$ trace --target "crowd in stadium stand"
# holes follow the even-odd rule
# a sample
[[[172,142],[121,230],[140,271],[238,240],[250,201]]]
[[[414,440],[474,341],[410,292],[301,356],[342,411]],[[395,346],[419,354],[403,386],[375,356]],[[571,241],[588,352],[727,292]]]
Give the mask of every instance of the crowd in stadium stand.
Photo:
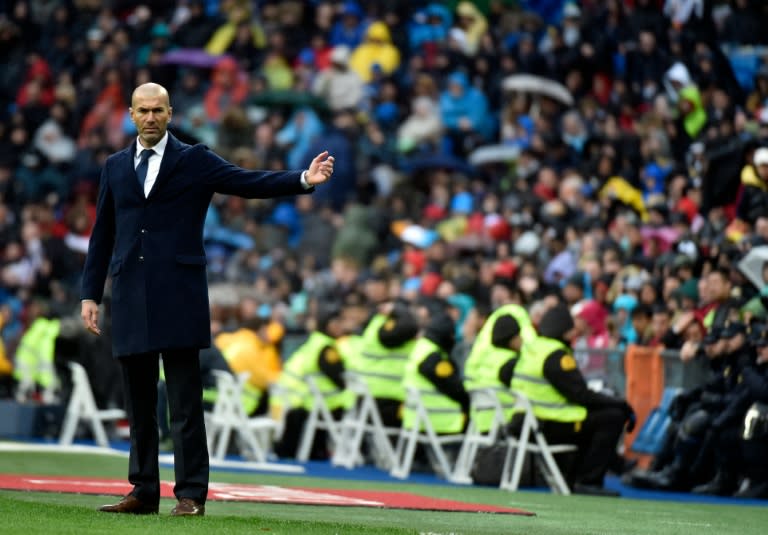
[[[101,405],[120,405],[119,390],[111,388],[108,331],[102,339],[87,337],[79,318],[79,279],[94,217],[101,166],[108,155],[128,145],[136,134],[127,112],[132,89],[152,80],[168,88],[174,115],[169,130],[182,141],[204,143],[235,164],[252,169],[299,169],[324,149],[336,157],[333,180],[311,195],[268,201],[215,196],[205,226],[214,338],[255,322],[261,343],[279,348],[285,333],[302,334],[317,302],[338,299],[345,333],[359,333],[377,305],[396,299],[443,307],[456,321],[456,359],[462,362],[485,317],[504,302],[523,304],[535,326],[554,295],[569,306],[579,333],[577,361],[586,378],[604,379],[605,353],[585,351],[641,344],[676,349],[685,361],[703,360],[702,340],[739,322],[755,336],[768,318],[768,273],[763,269],[768,243],[768,47],[768,6],[753,0],[488,0],[473,2],[292,0],[0,1],[0,327],[0,394],[12,397],[18,378],[12,368],[22,338],[37,319],[58,320],[48,333],[58,355],[87,362]],[[745,258],[758,257],[747,270]]]

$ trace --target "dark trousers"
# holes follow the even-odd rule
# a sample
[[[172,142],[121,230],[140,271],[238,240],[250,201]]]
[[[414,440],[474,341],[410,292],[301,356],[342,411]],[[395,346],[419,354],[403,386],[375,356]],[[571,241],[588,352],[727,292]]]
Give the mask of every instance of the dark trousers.
[[[574,483],[602,486],[604,477],[610,464],[615,460],[618,441],[621,435],[626,418],[622,409],[610,407],[589,409],[585,420],[579,424],[540,420],[541,429],[549,444],[570,443],[578,446],[576,458],[558,455],[561,459],[558,463],[570,485]]]
[[[275,444],[274,449],[275,454],[281,458],[295,458],[303,436],[305,424],[310,413],[304,408],[292,408],[286,413],[283,432],[281,439]],[[318,429],[315,433],[310,451],[310,460],[326,460],[330,458],[331,454],[328,445],[328,434],[326,430],[322,429]],[[343,409],[335,409],[331,411],[334,420],[339,421],[343,416]]]
[[[170,432],[174,445],[175,495],[178,499],[190,498],[200,503],[205,503],[208,489],[209,465],[202,399],[202,386],[198,353],[197,349],[166,351],[162,353],[170,412]],[[159,468],[158,464],[159,430],[157,414],[157,385],[159,377],[159,353],[153,352],[119,358],[122,366],[126,405],[130,426],[131,441],[129,459],[129,481],[134,487],[132,494],[145,503],[154,504],[159,503],[160,493]]]

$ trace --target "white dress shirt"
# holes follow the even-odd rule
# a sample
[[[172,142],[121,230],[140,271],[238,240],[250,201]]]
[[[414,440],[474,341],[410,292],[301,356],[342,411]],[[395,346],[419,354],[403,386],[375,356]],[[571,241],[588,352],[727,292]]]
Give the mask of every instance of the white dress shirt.
[[[154,153],[148,159],[148,165],[146,178],[144,184],[144,196],[148,196],[157,178],[159,171],[162,159],[168,140],[168,133],[167,131],[158,143],[152,147],[144,147],[139,141],[138,136],[136,139],[136,152],[134,158],[134,169],[138,166],[141,160],[140,153],[147,148],[153,149]]]

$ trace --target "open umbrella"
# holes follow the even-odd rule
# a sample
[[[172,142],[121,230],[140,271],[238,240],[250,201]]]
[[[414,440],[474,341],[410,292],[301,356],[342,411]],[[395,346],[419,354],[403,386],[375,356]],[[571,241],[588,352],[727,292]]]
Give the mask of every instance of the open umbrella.
[[[558,101],[568,106],[572,106],[575,102],[570,92],[565,86],[554,80],[538,76],[527,74],[510,75],[502,81],[502,88],[506,91],[515,91],[533,93],[548,97]]]
[[[763,276],[764,267],[768,261],[768,245],[754,246],[738,263],[738,268],[758,289],[762,289],[767,283]]]
[[[470,164],[477,166],[494,163],[500,163],[516,161],[520,153],[520,149],[517,145],[499,144],[481,146],[477,148],[469,154],[468,159]]]
[[[180,65],[191,67],[204,68],[211,68],[224,58],[230,57],[226,55],[212,55],[208,53],[203,49],[180,48],[168,51],[162,56],[161,63]]]

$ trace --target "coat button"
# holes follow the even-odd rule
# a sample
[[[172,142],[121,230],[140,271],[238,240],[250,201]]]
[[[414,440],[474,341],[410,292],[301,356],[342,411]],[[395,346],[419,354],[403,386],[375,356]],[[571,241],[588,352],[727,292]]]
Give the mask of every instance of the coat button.
[[[146,232],[146,229],[141,229],[141,231],[139,231],[143,234],[146,234],[147,230]]]
[[[139,261],[142,262],[144,261],[144,256],[139,256]]]

